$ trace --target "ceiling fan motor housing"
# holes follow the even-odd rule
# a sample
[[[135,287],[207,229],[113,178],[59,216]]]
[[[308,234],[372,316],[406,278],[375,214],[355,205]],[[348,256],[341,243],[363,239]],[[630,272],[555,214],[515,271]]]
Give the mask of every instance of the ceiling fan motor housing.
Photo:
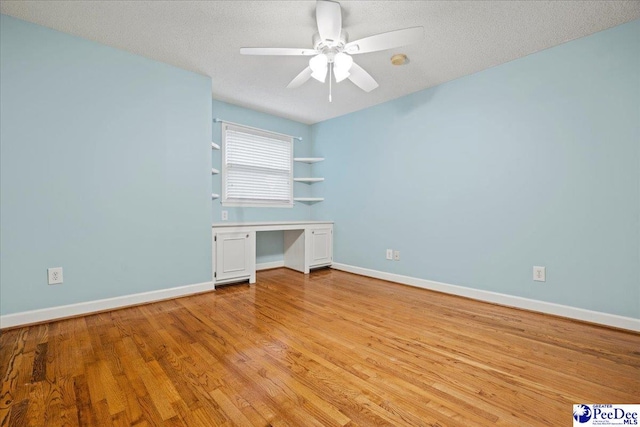
[[[347,43],[348,37],[347,32],[343,30],[338,41],[330,40],[321,40],[319,33],[314,34],[312,40],[314,48],[317,52],[321,53],[326,55],[329,63],[332,63],[334,59],[336,54],[344,51],[344,48]]]

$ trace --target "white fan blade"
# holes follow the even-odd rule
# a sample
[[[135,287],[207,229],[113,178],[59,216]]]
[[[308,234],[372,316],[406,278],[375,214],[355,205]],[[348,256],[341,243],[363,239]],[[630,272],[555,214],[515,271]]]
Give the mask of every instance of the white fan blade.
[[[366,92],[369,92],[378,87],[378,83],[374,80],[372,76],[369,74],[361,67],[354,62],[350,69],[350,74],[348,78],[356,85]]]
[[[354,41],[350,42],[345,45],[345,51],[350,54],[356,54],[372,52],[395,48],[415,43],[421,40],[424,34],[424,28],[420,26],[378,34]]]
[[[342,28],[342,23],[341,8],[338,2],[323,0],[318,0],[316,4],[316,17],[319,35],[322,40],[339,41]]]
[[[269,55],[292,56],[296,55],[309,56],[316,55],[317,53],[314,49],[292,48],[241,48],[240,53],[244,55]]]
[[[310,67],[306,67],[303,71],[296,76],[287,86],[288,89],[291,89],[296,88],[300,86],[306,82],[311,77],[312,71]]]

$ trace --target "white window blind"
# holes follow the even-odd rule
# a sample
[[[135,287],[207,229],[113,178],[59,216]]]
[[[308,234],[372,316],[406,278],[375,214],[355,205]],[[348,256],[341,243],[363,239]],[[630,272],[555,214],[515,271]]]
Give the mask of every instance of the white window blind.
[[[222,204],[230,206],[236,205],[251,206],[276,206],[289,207],[293,206],[292,182],[293,168],[293,141],[292,137],[225,123],[222,127],[223,139],[223,158],[222,173],[223,197]]]

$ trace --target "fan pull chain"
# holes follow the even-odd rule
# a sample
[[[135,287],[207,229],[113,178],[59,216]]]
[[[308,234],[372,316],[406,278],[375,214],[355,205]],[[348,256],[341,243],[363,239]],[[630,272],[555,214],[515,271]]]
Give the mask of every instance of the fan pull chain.
[[[329,102],[332,102],[332,77],[333,63],[330,63],[329,72]]]

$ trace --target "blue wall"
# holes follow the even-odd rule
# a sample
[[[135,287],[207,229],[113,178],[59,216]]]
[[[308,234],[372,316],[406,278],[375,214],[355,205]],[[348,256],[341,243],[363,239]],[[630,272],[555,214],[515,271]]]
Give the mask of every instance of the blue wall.
[[[0,219],[1,223],[0,314],[5,314],[211,281],[211,163],[210,159],[211,113],[211,79],[206,77],[2,15],[0,23],[0,122]],[[45,269],[59,266],[64,267],[64,285],[47,286]]]
[[[294,140],[294,157],[308,157],[312,156],[311,130],[308,125],[214,100],[213,105],[213,117],[228,121],[288,135],[302,137],[302,141]],[[225,209],[228,213],[228,221],[232,222],[255,221],[282,221],[289,220],[298,221],[309,220],[311,216],[311,206],[301,202],[296,202],[293,208],[222,207],[220,199],[213,201],[213,215],[212,222],[221,222],[221,211]],[[275,262],[283,260],[283,233],[279,232],[257,233],[257,263]],[[294,182],[294,197],[310,197],[312,189],[311,185],[302,183]],[[301,177],[310,176],[311,168],[309,164],[294,162],[294,177]],[[221,170],[221,150],[212,150],[212,163],[214,168]],[[221,181],[221,174],[212,176],[213,193],[222,194]],[[221,123],[213,123],[213,141],[221,145]]]
[[[341,263],[604,312],[640,318],[640,21],[634,21],[440,86],[313,126],[315,153],[328,159],[317,165],[314,173],[327,179],[316,187],[327,199],[313,208],[313,217],[335,219],[334,261]],[[532,282],[533,265],[547,266],[547,282]],[[385,260],[385,248],[401,250],[400,262]]]

